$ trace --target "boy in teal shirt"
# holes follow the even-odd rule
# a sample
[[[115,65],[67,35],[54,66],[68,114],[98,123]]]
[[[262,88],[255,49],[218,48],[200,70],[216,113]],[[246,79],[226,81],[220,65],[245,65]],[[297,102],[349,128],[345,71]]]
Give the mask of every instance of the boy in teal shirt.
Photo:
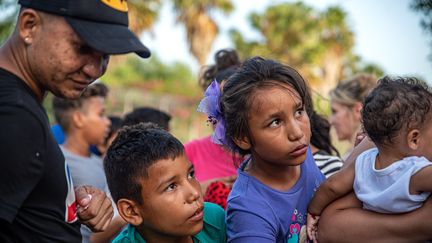
[[[129,224],[117,237],[113,242],[226,242],[225,213],[223,209],[217,205],[209,203],[204,203],[199,183],[194,176],[194,168],[185,155],[184,148],[180,141],[164,130],[148,124],[139,124],[122,129],[108,150],[104,162],[104,166],[111,195],[115,201],[120,215]]]

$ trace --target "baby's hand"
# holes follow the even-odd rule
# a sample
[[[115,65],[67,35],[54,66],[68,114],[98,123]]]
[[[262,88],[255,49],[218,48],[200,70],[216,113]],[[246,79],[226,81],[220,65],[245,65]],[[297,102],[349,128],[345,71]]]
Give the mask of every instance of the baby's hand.
[[[318,226],[319,216],[311,215],[309,212],[307,215],[307,232],[309,240],[314,241],[312,242],[316,243],[318,242],[318,238],[317,236]]]

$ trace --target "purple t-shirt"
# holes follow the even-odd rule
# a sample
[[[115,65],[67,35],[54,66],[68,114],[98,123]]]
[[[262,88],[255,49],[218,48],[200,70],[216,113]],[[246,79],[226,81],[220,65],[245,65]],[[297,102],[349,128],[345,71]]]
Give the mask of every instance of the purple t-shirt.
[[[309,147],[305,161],[301,166],[301,173],[300,177],[294,186],[286,192],[273,189],[243,171],[249,160],[245,161],[238,170],[238,177],[228,198],[227,215],[227,228],[228,242],[282,242],[280,243],[303,242],[306,238],[306,228],[307,208],[308,204],[318,187],[325,178],[316,165],[314,161],[313,156]]]

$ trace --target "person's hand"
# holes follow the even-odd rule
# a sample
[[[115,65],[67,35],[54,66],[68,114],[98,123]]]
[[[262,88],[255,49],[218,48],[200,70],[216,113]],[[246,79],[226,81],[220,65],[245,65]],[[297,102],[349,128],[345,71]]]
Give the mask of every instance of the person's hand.
[[[99,232],[103,231],[107,228],[110,223],[113,216],[113,209],[111,199],[101,190],[92,186],[82,186],[75,188],[75,192],[77,205],[77,214],[79,219],[82,224],[84,224],[94,232]]]
[[[363,130],[361,131],[356,134],[356,138],[355,141],[354,146],[357,146],[361,141],[367,137],[367,135],[365,131]]]
[[[319,216],[312,215],[308,213],[307,216],[307,233],[309,240],[313,241],[314,243],[318,243],[318,228]]]

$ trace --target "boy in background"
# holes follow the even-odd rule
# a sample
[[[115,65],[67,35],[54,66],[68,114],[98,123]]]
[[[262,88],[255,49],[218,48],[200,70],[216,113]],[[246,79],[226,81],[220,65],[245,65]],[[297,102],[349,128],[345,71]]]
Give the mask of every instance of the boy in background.
[[[110,122],[105,112],[105,99],[108,93],[108,89],[103,83],[95,83],[88,87],[79,98],[73,100],[54,97],[53,102],[54,115],[58,123],[62,128],[65,133],[66,140],[61,147],[67,163],[68,163],[71,173],[74,186],[87,185],[92,185],[104,191],[109,194],[102,162],[100,157],[90,152],[89,146],[103,143],[109,132]],[[81,225],[82,242],[90,242],[90,237],[92,233],[87,227]],[[111,224],[116,224],[117,220],[113,220]],[[107,229],[103,234],[107,233],[111,230]],[[120,230],[121,226],[119,226],[116,232]]]
[[[112,197],[116,203],[120,215],[129,224],[113,242],[226,242],[225,219],[225,212],[220,206],[210,203],[204,203],[199,183],[194,176],[194,168],[187,158],[182,143],[168,132],[151,124],[140,124],[124,127],[110,146],[104,159],[104,167]]]

